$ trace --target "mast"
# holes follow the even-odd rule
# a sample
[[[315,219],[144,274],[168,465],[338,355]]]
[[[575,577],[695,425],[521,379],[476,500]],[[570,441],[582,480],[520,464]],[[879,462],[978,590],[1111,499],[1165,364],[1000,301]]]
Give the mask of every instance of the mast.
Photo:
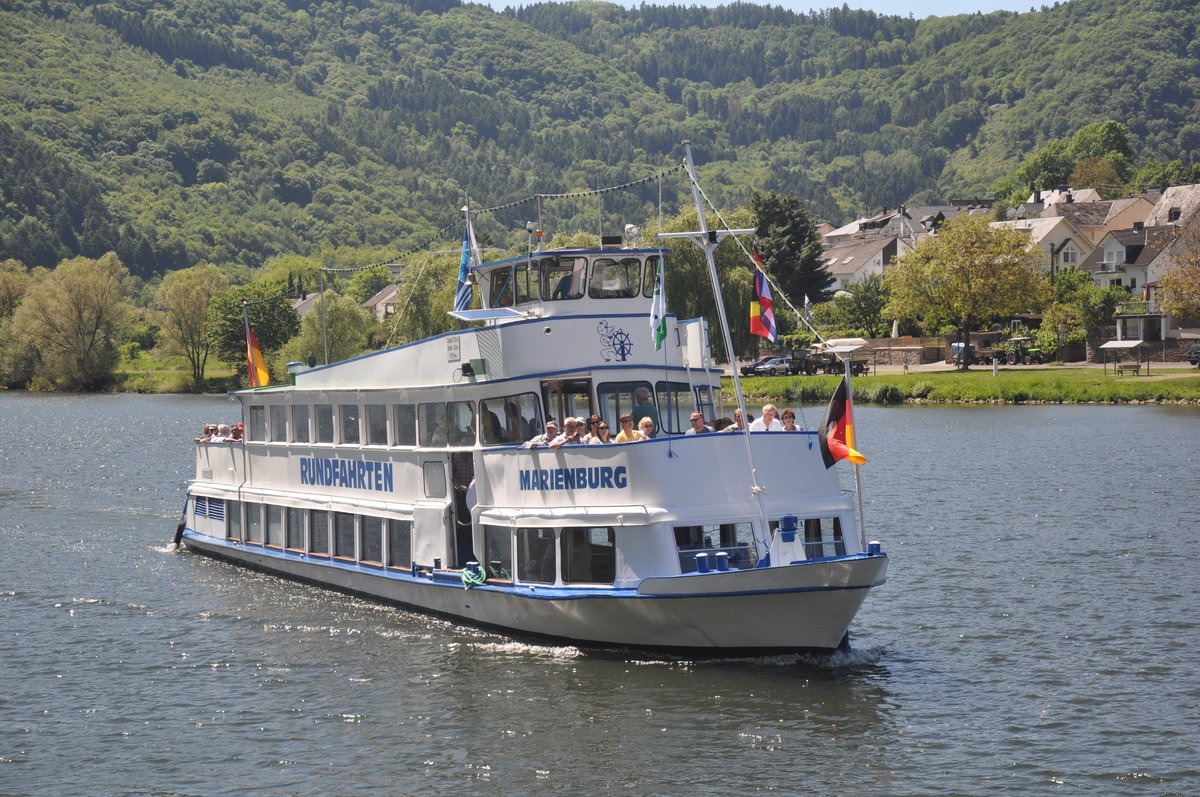
[[[696,174],[689,141],[682,141],[685,152],[685,168],[691,182],[693,195],[698,217],[699,230],[694,232],[658,233],[658,238],[685,238],[698,246],[704,251],[723,338],[731,369],[737,403],[746,427],[741,431],[747,461],[750,473],[751,491],[757,501],[764,538],[769,541],[769,527],[762,495],[765,490],[759,483],[750,438],[749,426],[742,388],[714,255],[716,249],[722,239],[730,235],[754,235],[755,229],[715,230],[708,227],[704,205],[704,200]]]

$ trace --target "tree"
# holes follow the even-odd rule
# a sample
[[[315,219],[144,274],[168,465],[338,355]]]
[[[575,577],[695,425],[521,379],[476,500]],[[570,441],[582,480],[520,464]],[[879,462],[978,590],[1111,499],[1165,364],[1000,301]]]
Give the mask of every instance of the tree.
[[[53,384],[68,390],[97,390],[111,383],[117,357],[117,335],[121,324],[133,309],[128,297],[127,271],[114,253],[110,252],[97,259],[78,257],[63,261],[55,270],[37,269],[23,300],[12,316],[13,332],[24,344],[37,351],[40,359],[39,374]]]
[[[324,360],[324,340],[328,340],[330,362],[335,362],[359,355],[368,350],[368,342],[375,323],[373,317],[352,298],[340,296],[332,291],[327,291],[301,320],[299,333],[286,343],[280,350],[281,365],[294,361],[307,361],[311,355],[319,362]],[[327,300],[324,310],[326,329],[324,336],[322,330],[322,303]]]
[[[346,295],[361,304],[365,302],[393,282],[392,271],[385,265],[380,264],[356,271],[352,274],[347,282]]]
[[[958,340],[969,345],[971,329],[988,320],[1038,308],[1046,298],[1047,282],[1039,267],[1036,255],[1030,251],[1028,235],[1006,227],[990,227],[987,217],[961,215],[940,228],[938,235],[923,240],[910,252],[900,258],[884,279],[891,296],[886,311],[889,316],[920,319],[928,331],[950,323],[958,332]],[[962,368],[968,367],[964,357]]]
[[[751,198],[750,209],[756,228],[756,244],[773,280],[792,303],[799,306],[806,295],[812,303],[824,301],[828,298],[828,289],[835,280],[823,266],[824,245],[810,217],[796,196],[773,191],[763,193],[755,191]]]
[[[27,289],[31,279],[30,275],[22,263],[13,259],[8,259],[0,262],[0,319],[7,319],[12,315]]]
[[[1163,308],[1185,324],[1200,323],[1200,220],[1194,219],[1182,229],[1170,248],[1170,253],[1173,264],[1160,279],[1158,285],[1158,299]]]
[[[1060,140],[1054,140],[1037,152],[1026,158],[1015,174],[1017,178],[1029,191],[1050,189],[1066,183],[1076,163],[1068,151],[1068,146]]]
[[[11,318],[22,299],[32,279],[25,267],[18,261],[10,259],[0,262],[0,385],[10,389],[19,389],[27,386],[34,373],[37,362],[36,353],[17,339],[12,330]]]
[[[214,297],[210,306],[209,333],[214,353],[223,361],[235,365],[239,373],[247,378],[246,342],[242,303],[243,298],[249,302],[248,311],[250,325],[265,359],[269,360],[268,354],[279,350],[299,329],[299,317],[285,296],[285,287],[277,283],[253,283],[230,288]]]
[[[1034,334],[1039,347],[1046,352],[1056,351],[1065,344],[1084,341],[1092,351],[1097,351],[1101,341],[1100,329],[1111,323],[1117,303],[1128,300],[1128,292],[1121,287],[1096,285],[1091,275],[1073,266],[1058,270],[1051,280],[1052,301],[1044,311],[1041,325]]]
[[[881,336],[885,325],[883,313],[888,301],[888,290],[882,274],[869,274],[859,281],[845,285],[845,290],[848,296],[840,296],[835,300],[845,305],[848,319],[852,326],[862,329],[866,337],[874,338]]]
[[[210,336],[211,320],[209,309],[214,298],[228,287],[228,278],[214,265],[205,265],[167,273],[155,295],[155,303],[161,310],[163,336],[167,350],[179,351],[187,358],[191,367],[193,384],[198,387],[203,383],[207,359],[212,343]]]

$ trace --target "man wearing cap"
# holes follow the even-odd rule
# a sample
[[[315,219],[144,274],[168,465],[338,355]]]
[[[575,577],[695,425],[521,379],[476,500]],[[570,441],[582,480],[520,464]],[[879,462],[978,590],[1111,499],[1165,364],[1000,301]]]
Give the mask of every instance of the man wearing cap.
[[[550,420],[545,423],[545,429],[544,433],[538,435],[533,438],[523,445],[528,448],[546,446],[558,437],[559,433],[556,421]]]

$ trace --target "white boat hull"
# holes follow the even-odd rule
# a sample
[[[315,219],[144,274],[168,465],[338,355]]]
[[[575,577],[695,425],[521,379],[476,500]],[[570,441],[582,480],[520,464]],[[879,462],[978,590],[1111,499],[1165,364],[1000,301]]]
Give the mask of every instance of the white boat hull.
[[[709,655],[728,655],[788,651],[834,651],[842,642],[847,628],[870,589],[884,582],[887,556],[861,554],[786,566],[645,579],[637,589],[571,588],[530,585],[488,584],[464,590],[457,571],[412,574],[232,542],[185,530],[183,541],[197,551],[278,575],[458,619],[469,624],[589,647],[628,648]]]

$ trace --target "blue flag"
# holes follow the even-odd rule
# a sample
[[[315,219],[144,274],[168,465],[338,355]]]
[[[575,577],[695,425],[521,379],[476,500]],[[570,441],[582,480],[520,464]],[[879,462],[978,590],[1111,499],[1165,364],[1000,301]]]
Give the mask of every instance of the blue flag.
[[[464,231],[458,281],[454,308],[455,312],[469,310],[472,299],[472,287],[467,280],[471,249],[470,244],[470,230],[469,225]]]

